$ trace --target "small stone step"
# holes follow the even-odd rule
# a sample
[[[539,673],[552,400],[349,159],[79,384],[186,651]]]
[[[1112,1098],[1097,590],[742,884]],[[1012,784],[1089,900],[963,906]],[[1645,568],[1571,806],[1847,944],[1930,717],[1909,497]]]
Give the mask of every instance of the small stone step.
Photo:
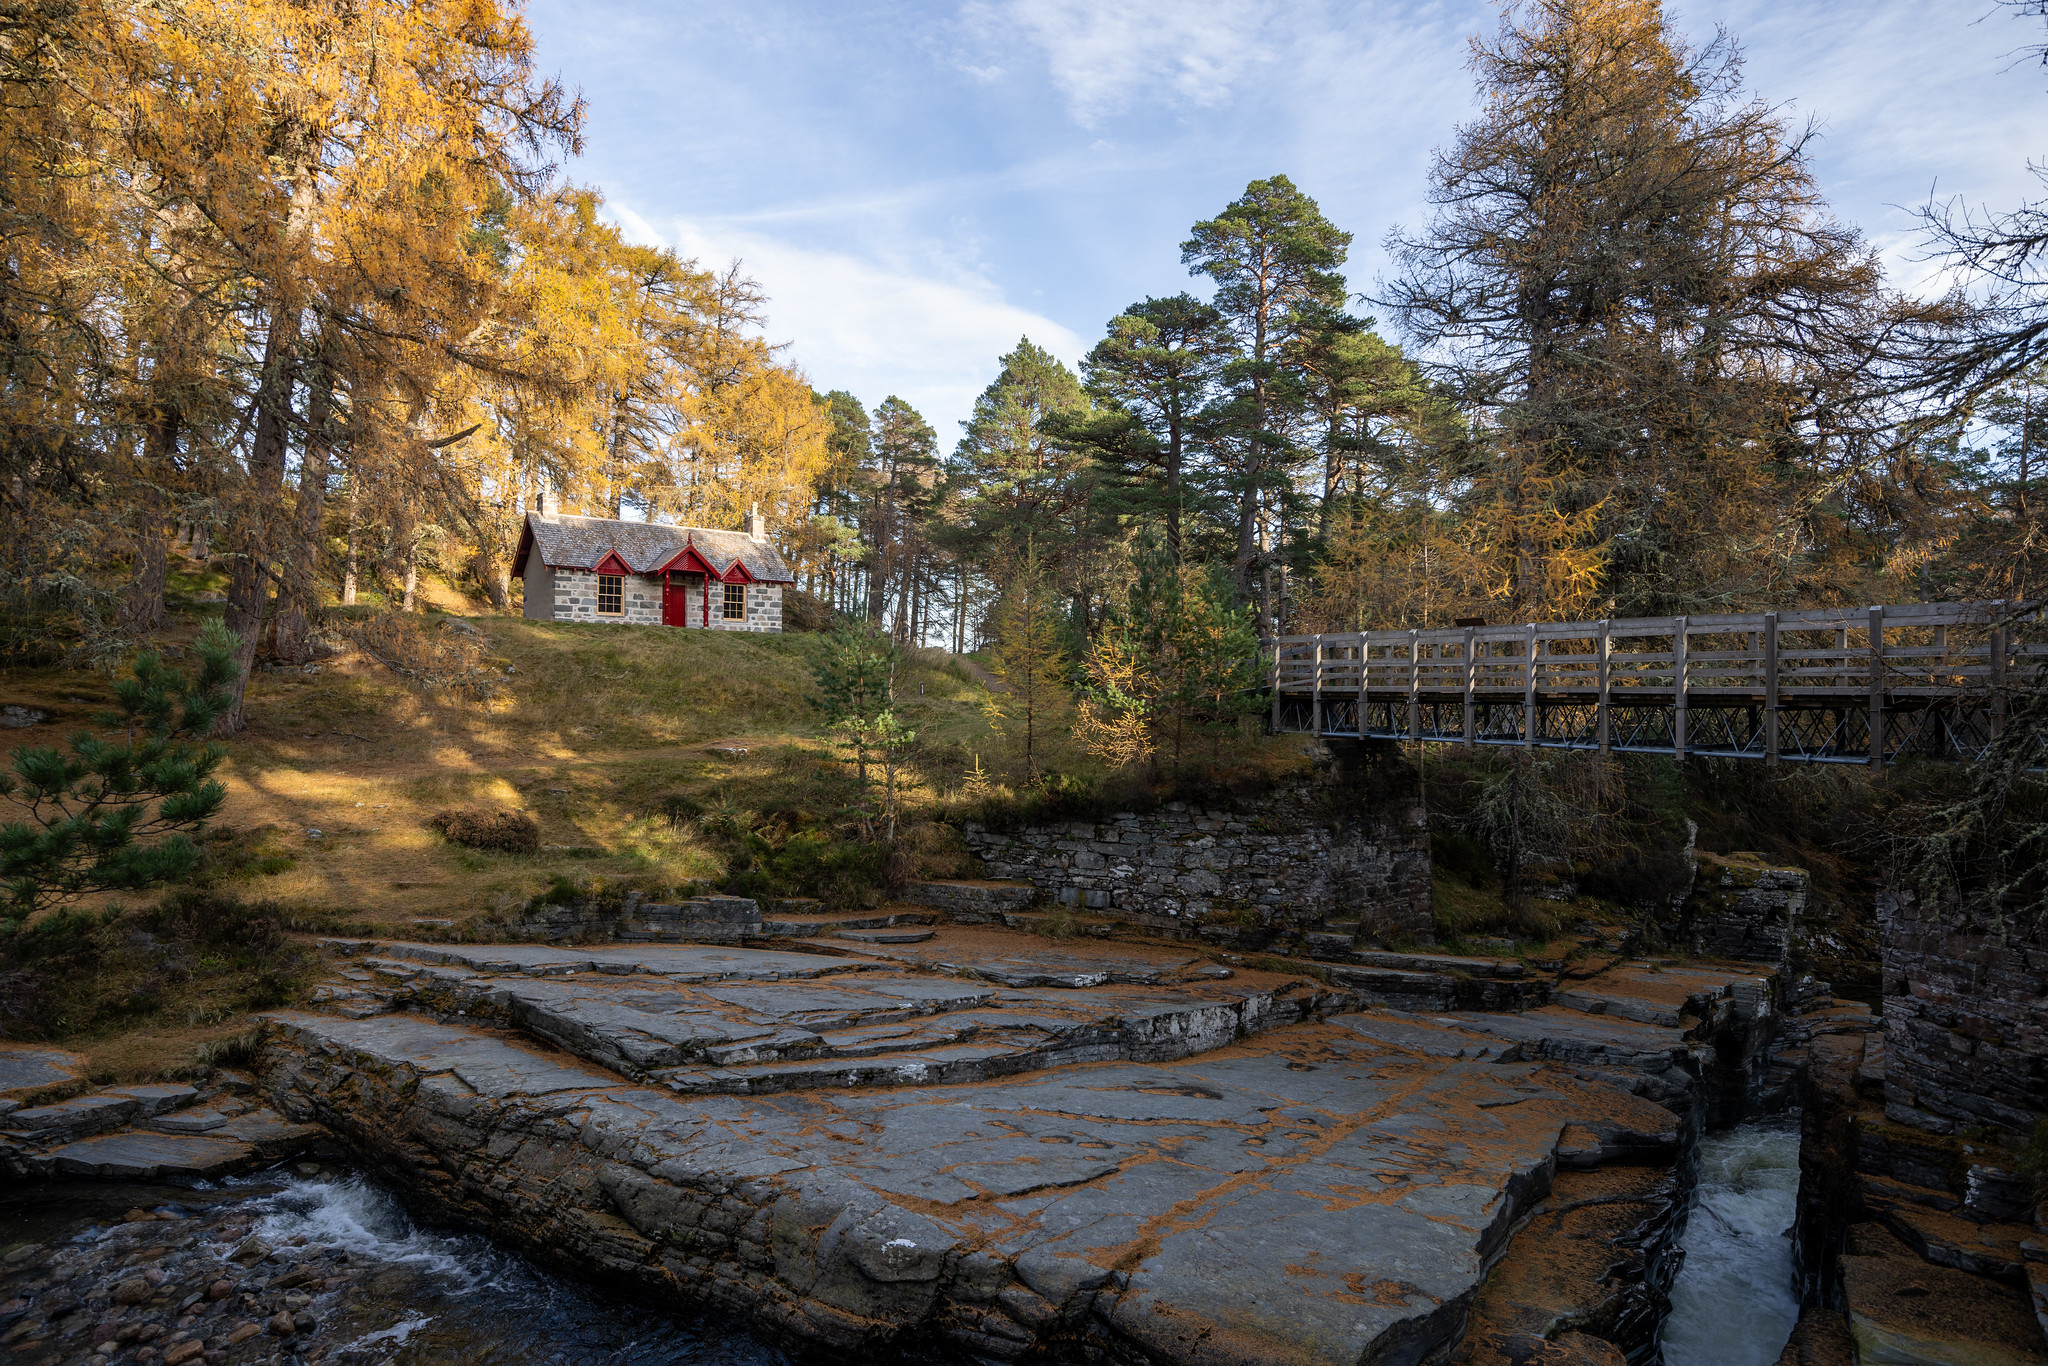
[[[949,913],[956,923],[1000,923],[1005,912],[1023,911],[1038,899],[1038,889],[1030,883],[998,882],[966,880],[912,882],[904,887],[902,894],[905,900]]]
[[[929,929],[919,930],[847,930],[835,931],[831,937],[856,942],[883,945],[908,944],[918,943],[933,939],[935,932]]]
[[[1506,959],[1369,950],[1351,952],[1348,961],[1367,966],[1420,972],[1520,980],[1528,974],[1523,963]]]
[[[1361,993],[1366,1003],[1428,1013],[1454,1009],[1455,991],[1453,980],[1448,975],[1390,968],[1373,968],[1333,965],[1327,969],[1332,984]]]
[[[128,1131],[83,1139],[55,1149],[44,1158],[52,1174],[68,1177],[119,1181],[204,1180],[230,1174],[257,1158],[254,1146],[230,1138]]]
[[[125,1095],[97,1094],[78,1097],[49,1105],[16,1110],[5,1117],[6,1132],[29,1143],[44,1144],[71,1140],[112,1129],[126,1123],[141,1112],[141,1102]]]
[[[72,1081],[84,1075],[89,1062],[84,1056],[56,1049],[25,1047],[0,1044],[0,1095],[29,1092]]]
[[[767,1094],[798,1090],[969,1083],[1039,1065],[1039,1051],[994,1043],[975,1042],[895,1053],[873,1058],[827,1058],[769,1062],[726,1068],[684,1069],[664,1074],[663,1082],[682,1094]],[[1114,1047],[1103,1048],[1103,1061],[1118,1056]]]
[[[1610,1015],[1638,1022],[1675,1028],[1681,1025],[1681,1012],[1678,1008],[1633,997],[1580,988],[1567,988],[1554,993],[1554,1004],[1593,1015]]]
[[[1895,1235],[1930,1263],[2014,1283],[2022,1282],[2025,1275],[2021,1243],[2036,1236],[2031,1225],[1982,1223],[1906,1201],[1889,1201],[1865,1188],[1865,1201]]]
[[[191,1104],[199,1098],[199,1091],[192,1086],[179,1084],[142,1084],[108,1088],[98,1094],[114,1096],[125,1096],[136,1100],[140,1106],[139,1114],[145,1117],[157,1116]]]
[[[222,1128],[229,1122],[230,1116],[208,1107],[195,1107],[175,1113],[157,1116],[144,1121],[143,1127],[156,1132],[190,1134],[205,1133]]]

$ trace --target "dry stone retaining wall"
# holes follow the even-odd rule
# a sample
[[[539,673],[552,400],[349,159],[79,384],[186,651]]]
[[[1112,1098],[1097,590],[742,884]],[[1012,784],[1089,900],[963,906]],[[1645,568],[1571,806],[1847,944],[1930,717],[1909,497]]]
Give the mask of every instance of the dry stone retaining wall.
[[[1433,941],[1427,820],[1420,803],[1406,794],[1375,800],[1360,792],[1346,815],[1330,816],[1296,791],[1240,801],[1227,808],[1173,803],[1147,813],[1125,812],[1098,819],[999,831],[969,822],[964,837],[993,878],[1030,881],[1051,900],[1114,915],[1158,928],[1235,928],[1257,936],[1355,921],[1364,937],[1385,941]]]
[[[1751,853],[1720,856],[1700,852],[1696,857],[1694,888],[1682,907],[1684,936],[1695,954],[1709,957],[1784,964],[1789,958],[1792,937],[1807,900],[1810,876],[1803,868],[1770,866]]]
[[[1999,922],[1923,905],[1910,892],[1892,891],[1880,897],[1878,908],[1883,946],[1886,1116],[1894,1121],[1944,1135],[1985,1125],[2023,1133],[2048,1114],[2048,916],[2038,907],[2015,907]]]

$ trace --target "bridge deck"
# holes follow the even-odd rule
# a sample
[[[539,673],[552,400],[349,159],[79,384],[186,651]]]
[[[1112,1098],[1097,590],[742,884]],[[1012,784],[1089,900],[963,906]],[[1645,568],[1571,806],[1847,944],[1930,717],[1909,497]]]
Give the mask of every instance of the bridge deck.
[[[1974,758],[1998,731],[2012,690],[2036,685],[2048,658],[2048,642],[2033,640],[2043,615],[2037,603],[1982,602],[1324,634],[1268,640],[1274,730],[1474,744],[1539,746],[1878,764],[1906,757]]]

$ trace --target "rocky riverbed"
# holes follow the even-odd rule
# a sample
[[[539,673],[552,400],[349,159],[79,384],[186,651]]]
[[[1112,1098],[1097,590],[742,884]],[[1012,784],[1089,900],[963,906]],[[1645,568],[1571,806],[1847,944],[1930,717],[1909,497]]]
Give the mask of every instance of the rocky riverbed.
[[[1183,954],[1131,944],[1058,946],[1009,934],[994,960],[972,931],[942,930],[929,942],[835,956],[732,947],[359,945],[321,1011],[281,1013],[263,1060],[264,1097],[292,1120],[322,1124],[432,1213],[672,1307],[715,1307],[806,1353],[855,1358],[926,1349],[996,1361],[1029,1357],[1416,1364],[1458,1345],[1519,1224],[1549,1208],[1574,1231],[1585,1199],[1636,1245],[1631,1286],[1608,1285],[1611,1258],[1526,1277],[1478,1306],[1503,1362],[1566,1325],[1617,1361],[1650,1345],[1672,1261],[1663,1254],[1682,1203],[1680,1160],[1703,1125],[1787,1084],[1765,1059],[1781,992],[1772,971],[1600,959],[1569,984],[1530,982],[1519,965],[1426,956],[1308,972],[1202,971]],[[1447,1009],[1459,999],[1509,1002],[1521,1010]]]
[[[1690,1340],[1697,1360],[1726,1359],[1713,1280],[1768,1290],[1778,1314],[1743,1337],[1744,1358],[1769,1361],[1794,1304],[1781,1189],[1745,1221],[1755,1163],[1737,1162],[1697,1200],[1701,1134],[1807,1101],[1798,1262],[1809,1292],[1785,1362],[1848,1362],[1859,1344],[1969,1342],[2001,1366],[2039,1362],[2025,1287],[2039,1264],[2007,1201],[2012,1179],[1973,1156],[1963,1188],[1944,1189],[1936,1156],[1857,1112],[1883,1068],[1869,1009],[1768,965],[1624,957],[1616,944],[1548,968],[1499,959],[1357,950],[1340,962],[1226,961],[1137,941],[1059,943],[991,927],[939,926],[830,946],[658,943],[472,945],[337,941],[347,962],[307,1009],[274,1013],[254,1077],[103,1091],[0,1114],[0,1159],[22,1192],[68,1176],[179,1183],[107,1196],[85,1224],[5,1229],[3,1348],[38,1366],[77,1362],[768,1362],[779,1347],[808,1360],[946,1359],[1361,1366],[1641,1366]],[[1715,1218],[1743,1231],[1712,1247]],[[19,1069],[69,1065],[12,1053]],[[577,1286],[630,1297],[630,1312]]]
[[[640,1306],[626,1306],[572,1280],[546,1274],[481,1237],[423,1228],[409,1218],[394,1195],[346,1168],[309,1163],[207,1189],[125,1184],[63,1184],[16,1192],[0,1209],[0,1245],[15,1245],[0,1267],[0,1353],[29,1366],[113,1366],[117,1363],[300,1366],[329,1362],[375,1366],[614,1363],[618,1366],[782,1366],[782,1355],[731,1325],[713,1329]]]

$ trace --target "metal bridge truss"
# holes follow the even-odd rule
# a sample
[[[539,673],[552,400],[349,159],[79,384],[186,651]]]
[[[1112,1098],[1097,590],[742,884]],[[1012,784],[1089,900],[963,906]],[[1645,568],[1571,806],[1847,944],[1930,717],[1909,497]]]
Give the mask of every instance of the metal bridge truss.
[[[1678,715],[1674,707],[1636,704],[1610,707],[1608,751],[1762,759],[1768,757],[1766,720],[1761,705],[1692,705],[1686,711],[1684,749],[1673,744]],[[1314,725],[1315,704],[1312,698],[1282,696],[1277,730],[1344,738],[1465,743],[1463,701],[1418,701],[1413,730],[1405,700],[1368,700],[1363,730],[1358,725],[1359,704],[1355,698],[1324,698],[1321,727]],[[1980,756],[1994,734],[1995,716],[1982,702],[1956,701],[1882,713],[1885,762],[1913,759],[1972,761]],[[1572,699],[1538,700],[1533,741],[1527,734],[1529,711],[1523,700],[1475,701],[1473,745],[1600,750],[1598,705]],[[1802,706],[1779,709],[1779,759],[1794,762],[1868,763],[1871,756],[1869,713],[1864,706]]]

